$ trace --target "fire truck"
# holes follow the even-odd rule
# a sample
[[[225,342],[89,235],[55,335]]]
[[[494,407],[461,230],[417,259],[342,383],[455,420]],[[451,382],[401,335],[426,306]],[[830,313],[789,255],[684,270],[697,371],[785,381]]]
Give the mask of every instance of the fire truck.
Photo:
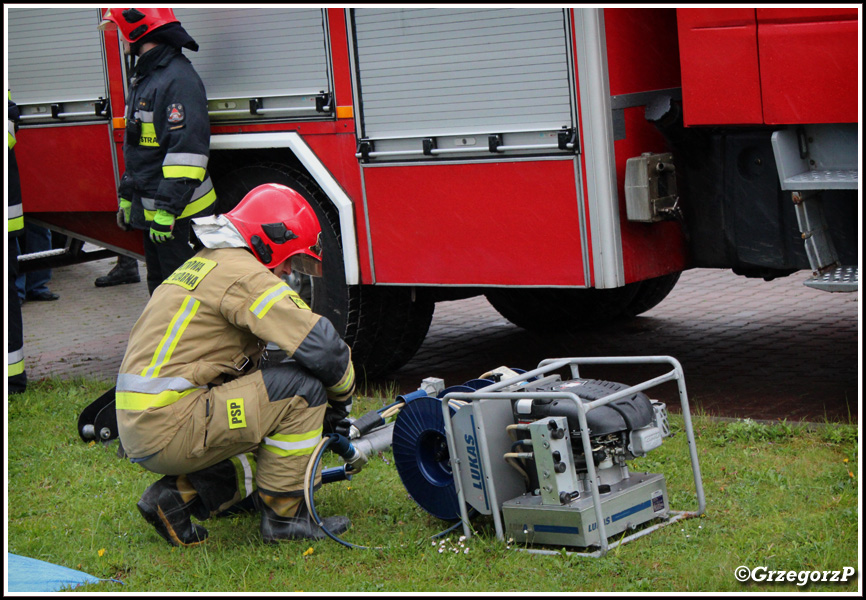
[[[414,355],[426,335],[436,302],[482,295],[508,320],[530,330],[561,330],[641,314],[664,300],[686,268],[725,268],[747,277],[774,278],[809,269],[808,285],[833,292],[858,289],[858,73],[859,8],[592,8],[402,7],[317,8],[275,6],[248,8],[186,6],[174,12],[201,49],[187,53],[206,85],[212,130],[209,170],[215,180],[218,213],[231,209],[252,187],[268,182],[287,184],[306,196],[318,213],[324,232],[324,277],[292,281],[318,313],[328,316],[352,347],[357,368],[371,377],[396,370]],[[105,252],[142,256],[141,234],[116,228],[117,184],[123,165],[122,149],[127,67],[116,33],[96,31],[104,9],[7,7],[9,88],[22,113],[17,147],[26,217],[64,235],[67,243],[53,264],[105,257]]]

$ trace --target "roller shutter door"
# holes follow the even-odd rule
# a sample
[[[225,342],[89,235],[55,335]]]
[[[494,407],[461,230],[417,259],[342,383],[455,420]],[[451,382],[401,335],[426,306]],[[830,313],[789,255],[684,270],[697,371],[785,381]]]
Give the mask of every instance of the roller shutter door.
[[[574,126],[565,14],[562,9],[532,8],[480,8],[442,9],[356,9],[351,12],[356,50],[356,65],[361,105],[363,136],[369,139],[400,138],[537,131],[554,131]]]
[[[213,118],[286,118],[316,115],[316,96],[330,91],[329,72],[326,49],[324,13],[322,9],[268,7],[243,9],[205,8],[176,8],[175,14],[200,47],[198,52],[185,51],[205,84]],[[250,99],[261,100],[261,108],[255,116],[249,112]]]
[[[97,8],[22,8],[10,7],[8,11],[8,80],[13,99],[21,108],[23,121],[60,121],[51,117],[51,106],[56,104],[55,113],[74,115],[71,119],[96,119],[95,104],[101,99],[107,98],[106,80],[101,42],[101,33],[96,29],[102,15]]]

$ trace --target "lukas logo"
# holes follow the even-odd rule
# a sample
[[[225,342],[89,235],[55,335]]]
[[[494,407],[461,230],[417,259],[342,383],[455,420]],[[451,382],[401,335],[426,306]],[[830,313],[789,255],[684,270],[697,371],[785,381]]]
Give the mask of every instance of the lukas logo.
[[[242,397],[241,398],[228,400],[227,405],[229,429],[245,428],[246,426],[244,406],[244,401]]]
[[[479,490],[483,490],[482,478],[482,473],[478,453],[478,449],[475,438],[474,436],[467,434],[463,436],[467,449],[469,468],[473,487]]]

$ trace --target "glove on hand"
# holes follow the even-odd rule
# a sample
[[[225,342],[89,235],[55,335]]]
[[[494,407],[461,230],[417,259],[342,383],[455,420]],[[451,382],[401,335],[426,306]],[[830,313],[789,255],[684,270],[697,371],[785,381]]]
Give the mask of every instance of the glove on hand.
[[[156,213],[150,229],[150,238],[152,242],[159,244],[173,238],[172,232],[175,221],[175,216],[160,208]]]
[[[126,199],[122,198],[119,201],[119,208],[116,217],[118,227],[125,231],[129,231],[132,229],[131,224],[131,210],[132,202]]]
[[[351,424],[348,418],[348,414],[344,411],[335,409],[329,405],[326,410],[323,425],[323,433],[326,434],[336,433],[348,437]]]

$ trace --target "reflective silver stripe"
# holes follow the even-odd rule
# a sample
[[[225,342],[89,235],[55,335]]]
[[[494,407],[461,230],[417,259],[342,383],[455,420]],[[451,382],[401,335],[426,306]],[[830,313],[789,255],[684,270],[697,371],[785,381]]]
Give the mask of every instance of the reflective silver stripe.
[[[142,197],[141,198],[142,205],[144,210],[149,210],[154,211],[156,210],[155,201],[156,200],[152,198]]]
[[[140,375],[132,374],[119,374],[116,383],[116,387],[118,391],[127,391],[131,392],[155,394],[167,391],[184,391],[196,387],[194,384],[184,378],[177,377],[169,378],[151,378]]]
[[[208,163],[208,156],[206,155],[190,153],[168,153],[163,160],[163,166],[186,166],[206,168]]]
[[[151,111],[135,111],[133,117],[139,119],[143,122],[154,123],[154,113]]]
[[[11,120],[7,120],[7,124],[8,134],[12,136],[13,140],[14,139],[16,138],[15,125],[13,121]]]
[[[189,203],[191,203],[201,198],[213,190],[213,184],[211,178],[208,176],[196,189]],[[144,210],[155,211],[156,209],[155,198],[141,197],[142,206]]]
[[[269,311],[274,302],[289,294],[291,290],[288,285],[282,283],[275,286],[256,300],[250,308],[251,312],[260,319]]]
[[[23,360],[24,358],[23,346],[21,349],[11,352],[7,353],[8,359],[8,364],[12,365]]]
[[[209,194],[213,193],[214,189],[212,181],[208,176],[195,190],[186,207],[188,207]],[[149,221],[153,219],[156,209],[155,199],[145,197],[141,197],[142,207],[145,212],[145,219]],[[195,209],[199,213],[201,209],[211,204],[211,202]],[[185,217],[190,215],[184,213],[179,217]]]
[[[241,481],[239,476],[238,486],[240,495],[245,498],[255,491],[254,471],[247,454],[241,454],[235,456],[230,459],[237,464],[243,474],[243,480]],[[241,475],[239,471],[237,475]]]
[[[313,451],[322,439],[322,435],[316,435],[308,439],[302,439],[298,441],[286,441],[274,439],[273,437],[266,437],[262,440],[262,444],[275,448],[279,454],[284,456],[293,455],[300,455],[307,454]]]
[[[213,184],[209,176],[196,188],[196,189],[189,203],[191,203],[201,198],[213,190]]]
[[[23,216],[23,204],[17,204],[8,207],[8,219],[18,218]]]

